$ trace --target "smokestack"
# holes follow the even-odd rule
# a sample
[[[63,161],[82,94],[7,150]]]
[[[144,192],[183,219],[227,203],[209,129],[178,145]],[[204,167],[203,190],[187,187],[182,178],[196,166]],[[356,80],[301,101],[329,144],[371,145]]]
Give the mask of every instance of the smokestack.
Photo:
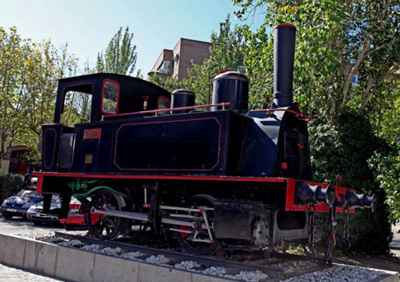
[[[292,105],[293,101],[293,96],[292,92],[293,88],[293,74],[294,60],[296,27],[291,24],[279,24],[274,29],[274,83],[273,106],[274,108],[279,107],[287,107]]]

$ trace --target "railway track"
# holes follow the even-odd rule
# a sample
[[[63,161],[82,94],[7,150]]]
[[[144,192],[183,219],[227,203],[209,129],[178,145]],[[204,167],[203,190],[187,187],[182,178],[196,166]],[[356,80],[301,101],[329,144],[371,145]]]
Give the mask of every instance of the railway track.
[[[279,281],[327,268],[327,266],[320,263],[314,263],[308,267],[301,267],[295,271],[287,272],[291,264],[290,262],[294,263],[307,260],[304,256],[289,255],[280,255],[272,261],[273,264],[281,265],[280,267],[271,265],[264,259],[262,264],[258,263],[229,260],[212,257],[199,256],[163,249],[159,249],[117,241],[107,241],[80,235],[74,235],[62,232],[56,232],[54,237],[63,239],[67,241],[77,240],[82,243],[68,246],[74,248],[81,248],[85,245],[99,245],[103,248],[120,249],[119,253],[136,253],[135,259],[140,261],[153,263],[168,267],[174,267],[183,270],[200,272],[207,275],[218,276],[233,280],[252,281]],[[187,265],[195,266],[187,268]],[[249,280],[245,279],[250,276]]]

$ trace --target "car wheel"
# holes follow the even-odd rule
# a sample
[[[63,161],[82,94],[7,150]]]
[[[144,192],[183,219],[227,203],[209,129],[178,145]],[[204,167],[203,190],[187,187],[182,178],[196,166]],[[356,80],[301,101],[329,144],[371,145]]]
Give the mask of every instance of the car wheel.
[[[42,226],[43,225],[42,222],[38,221],[32,221],[34,225],[38,226]]]

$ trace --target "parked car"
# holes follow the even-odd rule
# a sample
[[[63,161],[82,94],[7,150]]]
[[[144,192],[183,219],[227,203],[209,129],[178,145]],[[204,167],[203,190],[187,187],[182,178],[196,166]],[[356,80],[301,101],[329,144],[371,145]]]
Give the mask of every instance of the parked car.
[[[50,213],[43,213],[43,201],[41,201],[31,206],[28,210],[26,214],[28,219],[36,225],[49,224],[59,224],[59,221],[58,214],[60,210],[61,206],[61,202],[59,197],[57,196],[53,196],[50,208]]]
[[[23,189],[16,194],[10,197],[3,201],[2,205],[0,206],[0,210],[4,218],[10,219],[14,216],[18,216],[26,218],[26,214],[29,208],[33,205],[43,200],[43,197],[38,195],[35,190]]]
[[[84,229],[88,229],[83,215],[80,210],[81,206],[81,202],[75,198],[72,197],[69,208],[69,213],[67,218],[65,219],[60,219],[60,222],[65,225],[64,226],[66,230],[80,229],[80,230]]]

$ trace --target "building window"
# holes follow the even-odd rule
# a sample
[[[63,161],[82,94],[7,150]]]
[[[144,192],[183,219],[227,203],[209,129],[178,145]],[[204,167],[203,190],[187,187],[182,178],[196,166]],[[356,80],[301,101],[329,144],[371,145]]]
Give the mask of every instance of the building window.
[[[358,75],[353,75],[352,80],[352,87],[358,86],[357,85],[358,79]]]
[[[120,90],[120,86],[118,82],[110,80],[104,80],[103,84],[102,97],[102,112],[105,114],[114,114],[118,113],[119,99]]]
[[[174,60],[176,65],[177,63],[178,65],[179,59],[179,54],[176,54]]]

